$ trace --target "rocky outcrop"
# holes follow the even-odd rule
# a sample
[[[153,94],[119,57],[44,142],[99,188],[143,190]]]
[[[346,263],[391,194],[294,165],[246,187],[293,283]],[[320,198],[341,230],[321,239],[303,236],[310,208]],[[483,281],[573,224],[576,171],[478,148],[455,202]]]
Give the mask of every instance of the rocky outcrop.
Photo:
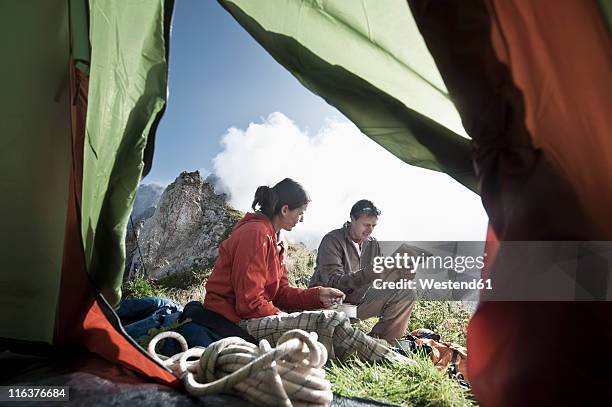
[[[135,226],[134,230],[128,230],[126,241],[128,257],[127,278],[131,279],[138,270],[150,278],[159,278],[177,272],[206,267],[217,257],[219,243],[229,234],[234,224],[241,218],[242,214],[227,205],[225,194],[216,194],[211,183],[203,181],[198,171],[181,173],[173,183],[169,185],[163,193],[153,215]],[[145,262],[142,268],[141,257]],[[139,243],[136,247],[136,237]]]

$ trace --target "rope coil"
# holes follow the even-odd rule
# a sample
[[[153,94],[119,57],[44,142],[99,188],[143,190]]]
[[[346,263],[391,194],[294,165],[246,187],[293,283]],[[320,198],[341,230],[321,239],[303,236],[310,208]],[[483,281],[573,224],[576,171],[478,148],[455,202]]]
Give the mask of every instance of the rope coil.
[[[158,334],[149,342],[148,351],[153,357],[183,379],[187,390],[192,395],[201,396],[234,390],[253,403],[266,406],[327,406],[331,403],[333,396],[330,382],[325,379],[325,373],[322,368],[328,359],[327,350],[318,340],[317,334],[313,332],[309,334],[302,330],[296,329],[287,332],[279,339],[276,348],[272,348],[267,340],[262,339],[258,346],[236,337],[225,338],[213,343],[206,348],[196,347],[189,349],[186,340],[178,333],[169,331]],[[155,348],[159,341],[168,338],[178,340],[183,351],[169,358],[156,353]]]

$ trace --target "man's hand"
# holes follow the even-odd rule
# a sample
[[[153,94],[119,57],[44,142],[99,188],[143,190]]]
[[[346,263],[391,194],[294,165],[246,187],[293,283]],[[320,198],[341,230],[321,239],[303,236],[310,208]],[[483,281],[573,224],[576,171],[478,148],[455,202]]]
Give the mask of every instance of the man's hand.
[[[321,287],[319,290],[320,300],[324,307],[328,308],[335,304],[337,304],[343,301],[346,295],[341,291],[337,289],[329,287]]]

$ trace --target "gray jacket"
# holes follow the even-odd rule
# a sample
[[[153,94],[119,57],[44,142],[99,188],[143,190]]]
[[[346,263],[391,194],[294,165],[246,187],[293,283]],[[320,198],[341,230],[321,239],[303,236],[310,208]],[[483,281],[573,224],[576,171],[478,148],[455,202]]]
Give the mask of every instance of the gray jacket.
[[[310,280],[309,287],[324,286],[338,288],[346,294],[346,302],[353,303],[359,303],[374,279],[380,278],[380,274],[373,272],[373,258],[381,255],[381,249],[377,240],[371,237],[362,243],[361,257],[348,234],[348,221],[342,228],[331,231],[323,237],[318,250],[315,271]]]

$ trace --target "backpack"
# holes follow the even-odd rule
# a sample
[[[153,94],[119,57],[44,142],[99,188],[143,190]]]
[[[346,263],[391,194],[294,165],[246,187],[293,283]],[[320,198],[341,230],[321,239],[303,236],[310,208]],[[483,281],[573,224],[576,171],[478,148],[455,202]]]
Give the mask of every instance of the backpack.
[[[397,343],[398,347],[402,349],[404,353],[421,351],[427,353],[430,357],[434,366],[441,370],[446,368],[449,377],[458,381],[461,386],[469,387],[467,372],[467,349],[460,345],[450,342],[446,342],[442,341],[440,335],[428,329],[421,328],[413,331],[403,339]]]

